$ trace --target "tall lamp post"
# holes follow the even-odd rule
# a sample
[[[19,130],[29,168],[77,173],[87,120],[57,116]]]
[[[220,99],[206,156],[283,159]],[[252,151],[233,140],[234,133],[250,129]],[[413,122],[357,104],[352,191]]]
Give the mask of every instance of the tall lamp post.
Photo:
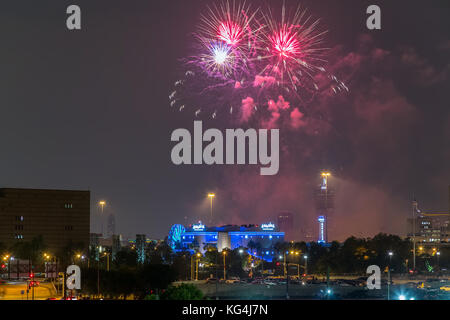
[[[209,193],[208,196],[209,199],[210,197],[210,225],[212,225],[213,221],[213,199],[215,198],[215,194],[213,193]]]
[[[195,255],[197,256],[196,263],[196,281],[198,281],[198,275],[199,267],[199,263],[201,255],[202,254],[198,253]]]
[[[328,179],[331,175],[331,173],[327,172],[322,172],[321,175],[323,179],[322,188],[326,189],[325,190],[325,242],[328,243],[328,205],[327,201],[328,195]]]
[[[104,206],[105,208],[106,202],[107,201],[102,200],[100,201],[98,202],[100,203],[98,203],[101,209],[101,214],[103,217]],[[101,220],[100,225],[101,223],[101,229],[100,233],[103,234],[103,223]],[[101,216],[101,218],[100,221],[102,218]]]
[[[223,256],[224,270],[224,282],[226,279],[226,256],[227,252],[225,251],[226,250],[222,251]]]
[[[393,252],[391,251],[388,252],[389,258],[388,275],[388,281],[387,285],[388,291],[388,300],[390,300],[390,285],[391,279],[390,281],[391,275],[390,277],[391,267],[391,261],[393,254]]]
[[[437,261],[437,267],[438,271],[440,271],[439,260],[440,254],[441,254],[439,250],[437,253],[436,251]]]
[[[309,274],[308,273],[308,256],[306,255],[304,256],[305,262],[305,275]]]

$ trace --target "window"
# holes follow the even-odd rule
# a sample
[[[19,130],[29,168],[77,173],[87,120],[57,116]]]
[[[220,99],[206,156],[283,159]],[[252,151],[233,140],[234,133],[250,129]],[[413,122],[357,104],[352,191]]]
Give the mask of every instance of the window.
[[[65,231],[73,231],[73,226],[71,225],[66,225],[64,228]]]
[[[23,230],[23,225],[16,225],[14,226],[16,231],[19,230]]]
[[[73,208],[73,204],[66,204],[63,206],[67,209],[72,209]]]

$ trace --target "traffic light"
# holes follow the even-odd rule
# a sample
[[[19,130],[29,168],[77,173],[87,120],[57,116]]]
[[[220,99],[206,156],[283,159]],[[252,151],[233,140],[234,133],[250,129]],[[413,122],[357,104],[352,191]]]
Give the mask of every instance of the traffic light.
[[[7,265],[3,264],[1,266],[2,269],[6,268],[6,266]]]
[[[34,278],[34,274],[32,271],[29,275],[29,278],[33,279]]]

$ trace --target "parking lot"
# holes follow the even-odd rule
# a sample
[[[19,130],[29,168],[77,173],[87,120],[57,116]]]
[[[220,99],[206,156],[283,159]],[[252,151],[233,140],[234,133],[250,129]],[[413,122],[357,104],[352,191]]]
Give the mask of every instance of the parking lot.
[[[286,299],[287,294],[290,299],[375,299],[383,300],[388,298],[388,288],[386,280],[382,282],[381,289],[377,290],[368,290],[365,282],[360,279],[334,279],[329,281],[327,286],[326,281],[317,280],[313,281],[290,280],[288,286],[285,279],[270,279],[266,279],[246,280],[237,280],[225,282],[208,281],[199,281],[193,282],[207,297],[223,299]],[[430,281],[425,280],[405,281],[401,280],[392,282],[389,287],[389,299],[394,300],[426,300],[431,299],[436,300],[450,300],[450,291],[443,288],[450,286],[450,281],[446,279]]]

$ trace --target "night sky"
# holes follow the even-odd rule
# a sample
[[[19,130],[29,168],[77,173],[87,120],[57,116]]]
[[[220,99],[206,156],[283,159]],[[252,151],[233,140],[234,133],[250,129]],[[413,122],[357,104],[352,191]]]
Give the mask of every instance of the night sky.
[[[294,212],[297,234],[317,228],[312,196],[313,189],[319,184],[319,171],[325,167],[334,173],[329,183],[336,189],[336,227],[331,237],[341,240],[348,236],[371,236],[379,232],[406,234],[405,218],[411,213],[411,201],[414,193],[423,211],[447,211],[450,180],[450,115],[449,111],[450,69],[450,5],[448,1],[302,1],[312,15],[320,18],[327,29],[326,44],[330,48],[327,68],[347,83],[351,93],[336,98],[322,97],[309,106],[305,125],[297,130],[280,125],[280,172],[275,176],[259,176],[259,166],[174,166],[170,159],[172,131],[177,128],[193,129],[193,112],[180,112],[169,107],[168,97],[180,71],[180,59],[189,53],[194,32],[200,15],[210,1],[187,0],[105,1],[32,1],[2,0],[0,12],[1,38],[0,62],[0,187],[45,188],[91,190],[93,231],[99,231],[97,200],[106,199],[105,215],[112,212],[116,217],[116,230],[126,236],[143,233],[152,238],[164,238],[173,223],[192,223],[209,216],[207,192],[217,192],[214,211],[221,224],[262,223],[273,219],[280,210]],[[82,31],[69,31],[66,27],[66,7],[77,3],[82,9]],[[366,30],[366,7],[376,3],[382,8],[382,31]],[[205,127],[245,127],[230,122],[224,117],[202,119]],[[269,1],[272,7],[280,7],[282,1]],[[268,2],[250,1],[256,5]],[[286,1],[287,6],[298,2]]]

